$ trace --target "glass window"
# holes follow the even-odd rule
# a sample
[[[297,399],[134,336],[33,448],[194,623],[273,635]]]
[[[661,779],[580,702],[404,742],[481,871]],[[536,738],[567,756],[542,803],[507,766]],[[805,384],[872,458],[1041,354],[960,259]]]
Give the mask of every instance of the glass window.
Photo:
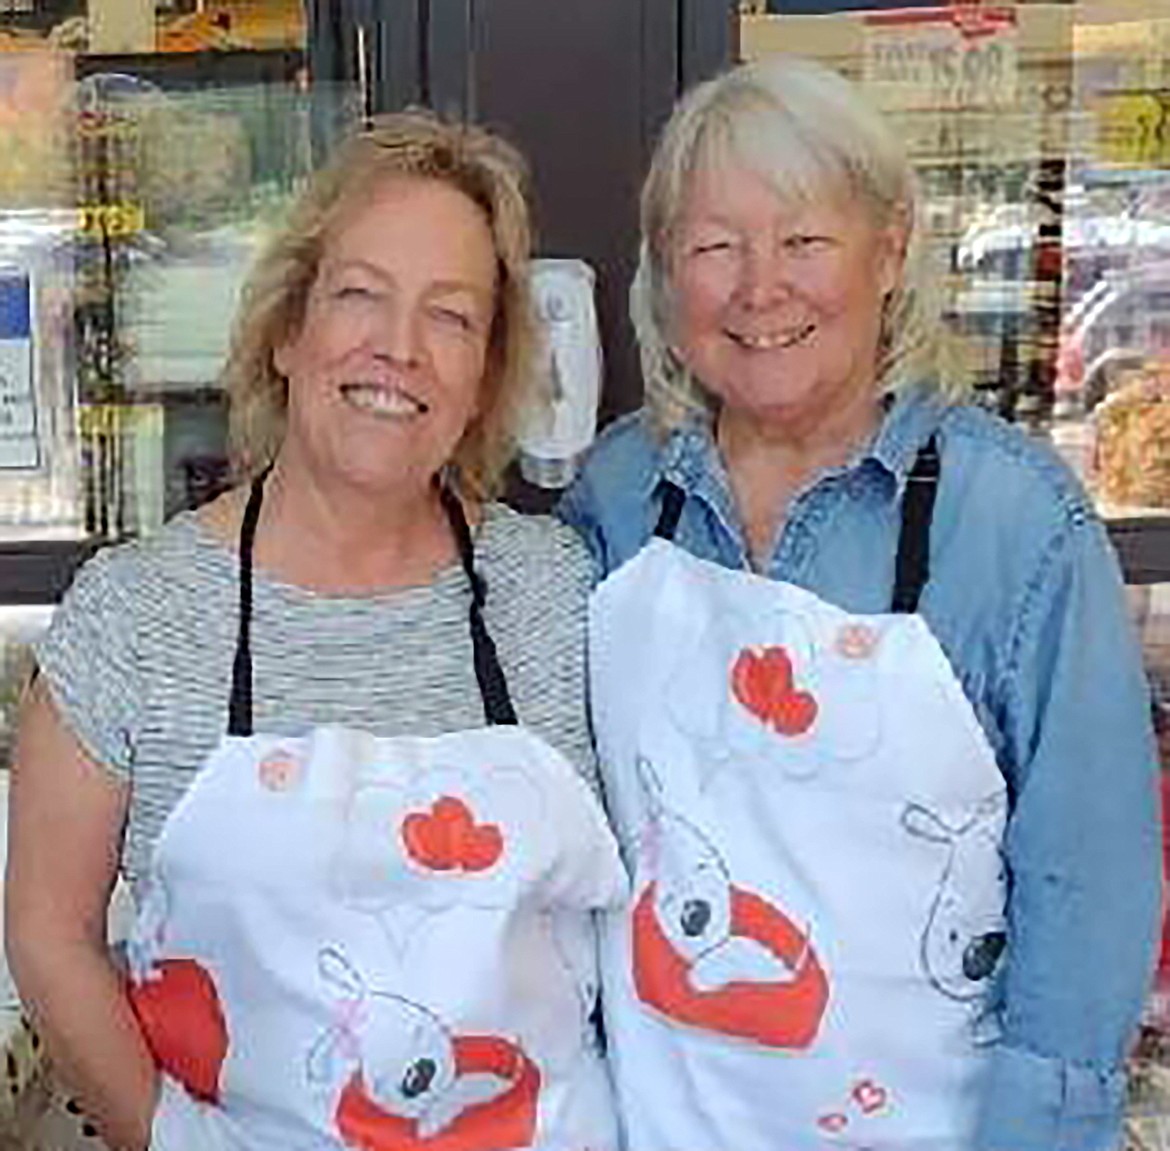
[[[907,142],[924,190],[926,215],[936,247],[935,266],[960,367],[984,403],[1054,440],[1095,492],[1105,513],[1117,518],[1170,514],[1170,16],[1161,0],[1078,0],[1065,4],[945,5],[890,11],[885,3],[829,15],[767,15],[763,4],[742,18],[741,45],[745,58],[782,50],[816,56],[865,85]],[[782,13],[805,11],[801,5],[778,5]]]
[[[213,494],[226,481],[225,404],[218,381],[239,288],[253,254],[312,165],[315,146],[351,117],[353,102],[307,83],[305,13],[299,0],[6,0],[0,20],[0,271],[0,534],[120,536],[150,531],[175,511]]]

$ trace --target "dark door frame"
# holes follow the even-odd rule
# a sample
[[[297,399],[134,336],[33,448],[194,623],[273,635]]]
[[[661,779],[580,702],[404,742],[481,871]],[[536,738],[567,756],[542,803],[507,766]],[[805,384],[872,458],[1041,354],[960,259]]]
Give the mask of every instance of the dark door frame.
[[[370,89],[370,110],[376,112],[421,102],[447,114],[474,117],[476,6],[484,0],[306,0],[310,71],[316,81],[354,83],[360,76],[358,28],[365,30],[365,70]],[[628,0],[642,11],[642,57],[648,129],[651,136],[664,119],[676,95],[733,62],[738,51],[738,8],[736,0]]]
[[[481,121],[502,129],[530,155],[544,253],[556,255],[581,254],[599,272],[598,303],[607,372],[600,414],[603,422],[641,404],[641,382],[625,302],[637,252],[637,194],[658,135],[680,92],[734,62],[738,51],[738,0],[537,0],[309,0],[313,81],[368,82],[367,111],[375,113],[422,103],[449,117]],[[589,173],[597,168],[592,189]]]

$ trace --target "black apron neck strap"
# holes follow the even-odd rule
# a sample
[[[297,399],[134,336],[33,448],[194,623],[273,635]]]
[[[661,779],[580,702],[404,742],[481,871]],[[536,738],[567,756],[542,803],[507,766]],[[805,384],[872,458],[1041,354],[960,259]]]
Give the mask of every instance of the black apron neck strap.
[[[460,498],[446,485],[439,483],[440,500],[449,520],[456,542],[460,559],[471,589],[469,621],[473,650],[474,668],[483,703],[485,718],[489,725],[516,725],[518,721],[506,680],[494,643],[487,629],[483,614],[487,590],[486,583],[475,567],[473,541]]]
[[[239,599],[237,640],[233,664],[229,711],[228,734],[232,736],[248,737],[253,734],[252,666],[250,645],[253,599],[254,544],[263,498],[264,485],[270,468],[262,473],[253,481],[241,524],[238,547],[239,575]]]
[[[474,546],[461,501],[443,485],[439,490],[441,502],[455,537],[461,563],[468,579],[472,593],[469,617],[475,674],[480,688],[486,721],[493,725],[516,725],[518,721],[502,667],[483,617],[483,607],[486,597],[486,584],[474,566]],[[228,727],[228,735],[246,737],[253,735],[252,661],[250,643],[253,602],[254,547],[267,471],[253,482],[241,525],[239,540],[239,612],[237,642],[233,664]]]
[[[901,526],[895,568],[895,584],[890,611],[900,614],[912,614],[917,611],[922,592],[929,578],[930,538],[934,507],[941,470],[941,460],[936,439],[933,435],[920,450],[908,476],[901,506]]]
[[[908,477],[901,507],[901,522],[895,570],[895,584],[891,602],[891,611],[900,614],[911,614],[917,611],[922,592],[929,578],[930,538],[934,507],[941,470],[941,459],[936,438],[932,437],[920,450]],[[671,541],[678,525],[686,498],[685,492],[671,481],[664,481],[662,485],[662,506],[653,535]]]
[[[662,481],[662,503],[660,515],[654,530],[655,536],[669,541],[673,540],[686,499],[686,493],[672,481]]]

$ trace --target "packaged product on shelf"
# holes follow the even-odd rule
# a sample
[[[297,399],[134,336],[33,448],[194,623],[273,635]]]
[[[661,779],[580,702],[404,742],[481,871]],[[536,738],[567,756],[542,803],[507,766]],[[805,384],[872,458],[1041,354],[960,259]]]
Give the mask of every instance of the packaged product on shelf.
[[[1156,361],[1124,377],[1121,386],[1102,401],[1095,411],[1096,438],[1095,473],[1099,497],[1108,504],[1132,507],[1170,509],[1170,361]]]

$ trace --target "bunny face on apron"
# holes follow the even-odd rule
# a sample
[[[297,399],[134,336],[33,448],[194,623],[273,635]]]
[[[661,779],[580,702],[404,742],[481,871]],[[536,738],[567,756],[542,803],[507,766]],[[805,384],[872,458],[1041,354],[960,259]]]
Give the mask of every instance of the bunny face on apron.
[[[457,498],[442,494],[473,594],[469,616],[476,669],[488,727],[430,738],[379,738],[363,731],[321,726],[296,739],[252,732],[250,641],[253,543],[263,496],[263,478],[254,484],[240,539],[240,620],[227,733],[162,828],[128,950],[130,999],[164,1080],[152,1135],[153,1151],[250,1151],[357,1148],[361,1151],[509,1151],[516,1148],[609,1151],[617,1147],[613,1106],[591,1023],[598,983],[594,912],[625,903],[628,884],[601,806],[579,774],[547,743],[519,726],[482,612],[485,588],[475,569],[471,537]]]
[[[698,559],[671,542],[685,494],[670,484],[654,540],[596,589],[590,606],[591,698],[608,802],[634,882],[629,914],[609,917],[603,945],[603,1003],[628,1151],[875,1149],[957,1151],[970,1146],[989,1046],[997,1041],[996,978],[1004,950],[1006,881],[1001,849],[1007,807],[1004,781],[988,741],[941,648],[916,607],[927,576],[930,519],[940,468],[933,440],[921,453],[907,484],[892,611],[878,615],[854,615],[802,589]]]

